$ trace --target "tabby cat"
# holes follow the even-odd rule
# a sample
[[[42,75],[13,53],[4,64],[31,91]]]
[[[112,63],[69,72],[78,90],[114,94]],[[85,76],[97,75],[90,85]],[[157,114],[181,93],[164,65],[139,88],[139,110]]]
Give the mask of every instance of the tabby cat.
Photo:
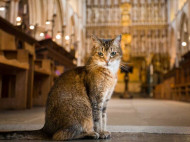
[[[107,104],[110,99],[117,81],[117,73],[119,68],[122,55],[122,51],[120,46],[121,34],[114,39],[100,39],[95,36],[92,36],[92,40],[93,46],[91,54],[89,59],[86,65],[82,67],[78,67],[72,70],[63,73],[55,83],[51,89],[48,96],[46,108],[45,123],[44,127],[40,130],[33,131],[1,132],[0,134],[0,138],[7,139],[44,139],[63,140],[67,140],[83,138],[91,138],[96,139],[100,138],[103,139],[110,138],[110,133],[106,129],[106,110]]]

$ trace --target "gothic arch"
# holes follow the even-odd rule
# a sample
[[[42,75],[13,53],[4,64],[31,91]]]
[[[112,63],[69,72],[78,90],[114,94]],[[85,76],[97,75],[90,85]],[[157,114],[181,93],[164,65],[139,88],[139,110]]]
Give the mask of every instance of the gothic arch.
[[[53,35],[52,39],[53,37],[59,44],[63,44],[63,35],[64,37],[63,33],[64,35],[63,30],[64,30],[63,28],[64,24],[63,17],[64,19],[63,9],[62,4],[60,0],[54,0],[53,5],[52,9],[53,8],[52,12],[53,11],[52,15],[55,17],[51,19],[55,20],[54,21],[54,24],[52,32],[53,32],[52,36]],[[62,38],[58,39],[56,37],[57,34],[61,35]]]
[[[47,14],[46,10],[47,6],[47,3],[42,0],[38,0],[39,2],[40,7],[41,11],[41,18],[40,16],[41,20],[40,25],[45,25],[45,23],[47,19]]]
[[[71,34],[70,32],[71,36],[71,39],[72,41],[71,40],[72,44],[74,43],[76,39],[75,38],[77,33],[76,28],[76,17],[74,16],[76,16],[74,12],[70,18],[70,25],[71,23],[70,28]]]
[[[178,48],[179,54],[182,55],[186,53],[189,49],[188,48],[188,43],[189,45],[188,40],[189,35],[188,30],[188,19],[186,14],[184,13],[182,13],[179,28],[179,34],[180,36]]]
[[[169,48],[170,46],[169,50],[170,58],[170,67],[171,69],[174,65],[176,56],[176,38],[173,26],[170,30],[170,41],[169,44],[170,42]]]
[[[29,26],[29,13],[28,6],[29,8],[28,0],[20,0],[18,3],[18,16],[22,17],[22,21],[27,25],[25,26]]]
[[[60,17],[61,24],[64,25],[64,12],[65,14],[61,0],[57,0],[57,2],[59,6],[59,13],[61,14]]]
[[[71,28],[71,34],[75,33],[75,26],[76,20],[75,22],[75,17],[74,12],[73,14],[70,18]]]
[[[54,9],[56,9],[56,13],[54,14],[56,14],[55,23],[55,31],[57,32],[61,32],[63,23],[62,16],[61,10],[62,11],[61,9],[59,0],[57,0],[55,1],[55,5]]]

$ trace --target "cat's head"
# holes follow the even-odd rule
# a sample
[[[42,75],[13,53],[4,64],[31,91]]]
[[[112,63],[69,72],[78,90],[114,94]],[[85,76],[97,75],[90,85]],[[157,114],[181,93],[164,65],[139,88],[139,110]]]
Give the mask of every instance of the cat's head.
[[[108,68],[112,68],[114,67],[119,68],[120,61],[122,56],[122,52],[120,44],[121,40],[121,35],[120,35],[113,39],[102,39],[95,37],[97,36],[92,35],[92,39],[93,47],[91,54],[91,62],[97,65],[102,66]]]

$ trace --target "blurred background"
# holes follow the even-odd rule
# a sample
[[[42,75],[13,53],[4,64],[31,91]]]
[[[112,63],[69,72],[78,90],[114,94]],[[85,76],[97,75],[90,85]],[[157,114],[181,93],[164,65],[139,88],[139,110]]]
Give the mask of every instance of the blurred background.
[[[90,35],[93,34],[101,38],[113,38],[122,33],[122,39],[121,44],[123,51],[123,61],[128,63],[129,70],[120,70],[118,74],[118,80],[113,97],[119,97],[124,99],[137,98],[148,98],[183,101],[190,102],[190,44],[190,0],[0,0],[0,109],[22,109],[31,108],[35,106],[45,106],[47,95],[56,78],[62,73],[67,70],[75,67],[84,65],[89,55],[92,45]]]
[[[177,135],[180,134],[190,134],[190,45],[190,0],[0,0],[0,131],[17,130],[29,130],[42,128],[44,123],[45,110],[45,106],[48,93],[54,82],[63,72],[76,67],[85,65],[91,51],[92,45],[90,36],[93,34],[101,38],[113,38],[122,33],[121,45],[123,52],[123,63],[126,67],[120,69],[118,73],[118,81],[114,91],[113,96],[108,105],[108,130],[112,132],[143,132],[141,136],[127,134],[123,134],[125,141],[128,137],[132,142],[136,138],[140,141],[149,139],[154,140],[145,133],[154,133],[156,141],[160,141],[188,141],[190,135]],[[159,133],[171,134],[173,135],[158,135]]]

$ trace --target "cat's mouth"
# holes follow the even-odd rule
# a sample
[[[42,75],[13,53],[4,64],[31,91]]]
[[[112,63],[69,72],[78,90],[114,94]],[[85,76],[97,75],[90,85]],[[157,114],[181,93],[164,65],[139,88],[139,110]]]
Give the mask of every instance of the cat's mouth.
[[[106,63],[105,66],[110,66],[110,63]]]

